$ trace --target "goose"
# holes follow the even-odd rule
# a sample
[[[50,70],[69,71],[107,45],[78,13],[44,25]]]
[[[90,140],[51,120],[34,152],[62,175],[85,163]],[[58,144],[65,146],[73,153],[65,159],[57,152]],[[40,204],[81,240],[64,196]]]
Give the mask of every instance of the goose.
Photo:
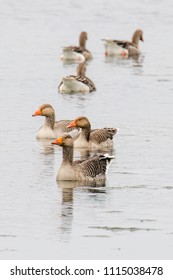
[[[91,92],[96,90],[95,84],[94,84],[92,80],[85,76],[86,68],[86,64],[84,63],[80,63],[77,67],[77,71],[76,69],[77,74],[76,76],[74,75],[70,75],[63,78],[59,86],[58,87],[58,91],[61,93],[68,93],[81,92],[86,93]]]
[[[105,148],[111,148],[113,145],[113,138],[116,133],[117,133],[118,129],[116,128],[107,128],[97,129],[91,130],[91,125],[87,117],[82,116],[77,118],[73,121],[66,127],[71,128],[77,127],[75,128],[81,128],[81,132],[78,135],[74,140],[74,147],[78,147],[82,148],[86,147],[87,148],[96,148],[100,149]]]
[[[141,53],[140,49],[139,48],[139,40],[144,41],[143,36],[143,31],[139,29],[137,29],[134,33],[132,37],[132,41],[125,41],[109,39],[103,39],[104,42],[105,40],[105,55],[115,55],[130,56],[137,55]]]
[[[33,117],[38,116],[44,116],[45,118],[45,124],[39,129],[37,133],[36,138],[41,139],[53,139],[57,137],[63,133],[70,133],[73,137],[77,135],[78,133],[79,132],[75,129],[67,128],[67,125],[71,123],[71,121],[69,120],[65,120],[55,121],[55,112],[53,107],[49,104],[42,104],[36,112],[32,114]]]
[[[87,32],[84,31],[80,33],[79,40],[79,46],[72,46],[64,47],[63,50],[63,54],[61,55],[61,59],[63,60],[72,61],[83,62],[83,61],[92,59],[92,55],[90,51],[86,49],[86,41],[88,38]]]
[[[104,182],[106,178],[106,174],[109,166],[111,162],[114,157],[107,154],[101,154],[95,155],[87,159],[83,160],[79,160],[73,161],[73,141],[72,137],[68,134],[60,137],[54,140],[52,143],[53,144],[61,146],[63,149],[63,159],[59,170],[57,176],[57,180],[68,181],[77,181],[88,182],[92,183],[102,181]]]

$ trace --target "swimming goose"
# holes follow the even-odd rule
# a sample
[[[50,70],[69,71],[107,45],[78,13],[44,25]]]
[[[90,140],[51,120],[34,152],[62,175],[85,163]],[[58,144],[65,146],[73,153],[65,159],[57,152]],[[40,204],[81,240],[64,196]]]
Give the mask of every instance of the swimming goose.
[[[81,181],[90,182],[105,181],[108,168],[111,162],[114,157],[106,154],[104,156],[103,154],[95,155],[89,159],[73,161],[73,140],[71,136],[67,134],[54,140],[52,143],[61,146],[63,149],[63,158],[59,171],[57,175],[57,180],[70,181]]]
[[[55,112],[53,108],[50,104],[43,104],[43,105],[39,107],[39,108],[36,112],[32,114],[33,117],[38,116],[44,116],[45,118],[45,124],[41,127],[37,133],[36,138],[40,139],[44,139],[49,138],[49,139],[53,138],[53,139],[57,137],[63,133],[69,133],[73,136],[76,136],[78,133],[78,131],[70,128],[67,128],[67,125],[72,122],[69,120],[65,120],[55,121]]]
[[[115,55],[130,56],[137,55],[141,52],[139,48],[139,40],[144,41],[143,36],[143,31],[139,29],[135,31],[132,37],[132,41],[131,42],[127,41],[116,40],[110,39],[103,39],[105,42],[105,55]]]
[[[64,47],[63,50],[63,54],[61,55],[61,59],[64,60],[73,61],[82,62],[86,60],[92,59],[92,55],[90,51],[86,49],[86,40],[88,39],[87,32],[81,32],[79,38],[79,46],[72,46]]]
[[[113,146],[113,138],[116,133],[117,133],[118,129],[116,128],[107,128],[97,129],[91,130],[91,125],[89,121],[86,117],[81,116],[77,118],[66,127],[70,128],[74,127],[79,128],[81,128],[81,132],[78,135],[74,140],[74,147],[81,147],[81,148],[85,147],[90,148],[96,148],[100,149],[105,148],[109,148]]]
[[[68,93],[81,92],[86,93],[91,92],[96,90],[96,88],[92,80],[85,76],[86,68],[86,66],[85,61],[84,63],[80,63],[77,67],[77,75],[70,75],[63,78],[58,88],[58,91],[61,93]]]

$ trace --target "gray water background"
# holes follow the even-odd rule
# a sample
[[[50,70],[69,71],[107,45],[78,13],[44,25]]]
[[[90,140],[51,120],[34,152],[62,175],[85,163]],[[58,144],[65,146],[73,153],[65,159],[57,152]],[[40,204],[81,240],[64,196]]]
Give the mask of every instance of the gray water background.
[[[0,143],[1,171],[0,196],[0,259],[171,259],[173,255],[173,154],[173,109],[173,46],[173,4],[171,0],[118,1],[90,0],[86,1],[58,0],[7,1],[0,0],[0,104],[1,108]],[[110,168],[105,187],[76,186],[72,184],[56,184],[56,175],[61,162],[61,148],[50,144],[50,141],[37,141],[34,136],[43,122],[43,118],[31,118],[32,113],[43,103],[50,103],[56,109],[56,119],[71,119],[84,114],[90,119],[93,127],[119,127],[119,132],[114,141],[114,152],[115,158]],[[64,64],[59,60],[62,46],[77,44],[80,31],[88,31],[87,48],[92,51],[94,58],[88,65],[87,74],[96,84],[97,90],[94,94],[62,95],[56,91],[62,76],[75,73],[76,64]],[[105,59],[102,38],[130,39],[136,28],[141,28],[144,32],[144,43],[141,42],[142,55],[137,59]],[[75,156],[80,158],[80,152],[76,151]]]

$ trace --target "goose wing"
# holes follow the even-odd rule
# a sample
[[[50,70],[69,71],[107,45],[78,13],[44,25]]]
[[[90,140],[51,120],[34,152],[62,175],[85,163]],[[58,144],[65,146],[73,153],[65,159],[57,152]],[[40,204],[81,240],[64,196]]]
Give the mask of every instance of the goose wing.
[[[113,40],[113,42],[117,44],[119,46],[120,46],[125,49],[134,48],[138,47],[133,43],[132,42],[123,40],[124,41],[118,40]]]
[[[76,76],[76,80],[77,80],[85,84],[89,87],[90,91],[90,92],[95,91],[96,91],[96,89],[95,85],[93,81],[87,77]]]
[[[80,174],[87,178],[94,178],[100,175],[106,175],[106,173],[111,162],[114,157],[106,154],[104,155],[97,155],[92,157],[88,159],[83,161],[82,163],[74,162],[75,165],[78,165],[78,170]]]
[[[81,47],[77,46],[67,46],[69,47],[64,47],[63,50],[65,52],[72,52],[83,53],[83,49]]]
[[[101,129],[96,129],[91,131],[90,137],[90,141],[92,141],[100,144],[100,143],[104,142],[108,139],[111,139],[112,140],[114,135],[116,134],[118,130],[115,128],[105,128]]]
[[[136,49],[136,45],[133,43],[129,41],[125,40],[121,40],[107,39],[103,39],[103,42],[104,40],[106,44],[109,44],[114,43],[121,47],[125,49],[128,49],[130,47],[135,47]]]

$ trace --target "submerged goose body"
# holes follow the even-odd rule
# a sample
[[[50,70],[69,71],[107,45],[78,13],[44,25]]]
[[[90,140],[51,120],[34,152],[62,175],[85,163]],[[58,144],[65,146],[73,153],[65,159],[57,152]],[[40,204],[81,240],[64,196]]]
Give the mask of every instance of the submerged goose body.
[[[139,29],[135,31],[132,37],[132,41],[120,40],[107,39],[103,39],[105,42],[105,55],[115,55],[130,56],[137,55],[141,53],[139,46],[139,40],[144,41],[143,36],[143,31]]]
[[[53,108],[50,104],[42,104],[44,105],[40,106],[38,110],[32,115],[33,117],[38,116],[44,116],[45,118],[45,124],[39,129],[37,133],[36,138],[41,139],[53,139],[57,137],[63,133],[70,133],[73,137],[77,135],[78,133],[78,131],[76,130],[67,128],[68,124],[72,123],[71,122],[70,120],[65,120],[55,121],[55,112]]]
[[[60,145],[63,149],[63,158],[62,163],[58,172],[57,179],[57,180],[70,181],[77,181],[90,182],[105,181],[108,168],[111,162],[114,157],[113,156],[105,155],[96,155],[90,158],[85,160],[81,160],[73,161],[73,140],[71,136],[69,135],[65,135],[62,137],[60,137],[53,141],[52,144]]]
[[[77,75],[70,75],[62,79],[62,80],[58,88],[58,91],[61,93],[68,93],[81,92],[86,93],[91,92],[96,90],[96,88],[94,83],[92,80],[85,76],[86,68],[86,67],[85,63],[80,63],[77,68]]]
[[[74,147],[100,149],[109,148],[113,147],[113,138],[116,133],[117,133],[118,129],[116,128],[107,128],[97,129],[91,130],[91,125],[88,119],[87,118],[82,116],[77,118],[72,122],[68,125],[68,128],[76,127],[77,128],[81,128],[81,132],[75,137],[74,142]]]
[[[81,32],[80,36],[79,37],[79,46],[72,46],[64,47],[63,50],[63,54],[61,55],[61,59],[67,61],[71,61],[84,62],[86,60],[92,59],[92,55],[90,51],[86,49],[86,40],[88,39],[87,32]]]

